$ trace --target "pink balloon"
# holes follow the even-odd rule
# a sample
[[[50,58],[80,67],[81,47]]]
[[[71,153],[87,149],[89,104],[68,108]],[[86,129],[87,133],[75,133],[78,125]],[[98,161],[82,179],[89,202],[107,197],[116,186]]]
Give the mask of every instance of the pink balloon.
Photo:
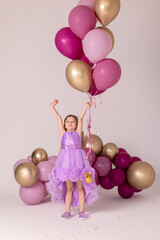
[[[57,156],[49,156],[48,160],[54,167],[57,157]]]
[[[136,156],[132,156],[131,159],[132,163],[138,161],[143,161],[138,157]]]
[[[47,189],[47,183],[49,182],[43,182],[45,187],[45,196],[43,197],[46,197],[49,193]]]
[[[83,39],[86,34],[91,30],[95,28],[96,22],[96,17],[93,10],[86,6],[81,5],[79,6],[75,6],[77,7],[73,8],[69,15],[68,22],[69,20],[69,25],[73,33],[79,37],[79,38]]]
[[[19,160],[15,163],[13,167],[13,171],[15,171],[16,167],[20,164],[24,162],[30,162],[30,160],[28,159],[23,159]]]
[[[32,161],[32,157],[29,155],[27,158],[27,160]]]
[[[53,168],[53,166],[51,162],[47,161],[44,161],[40,162],[37,166],[37,167],[39,170],[39,179],[42,181],[47,181],[49,180],[48,176],[51,172]]]
[[[94,1],[96,0],[80,0],[77,5],[84,5],[90,7],[93,11],[94,9]]]
[[[83,49],[84,53],[89,60],[93,63],[96,63],[104,59],[110,52],[112,48],[112,40],[110,36],[107,32],[102,29],[93,29],[86,34],[83,41]]]
[[[99,183],[99,177],[97,172],[94,168],[95,172],[95,181],[96,185],[99,185],[100,181]]]
[[[95,84],[98,90],[102,91],[107,89],[113,86],[119,81],[121,74],[121,68],[119,64],[115,60],[111,59],[108,58],[96,64],[96,65],[93,71],[93,78],[95,82]]]
[[[82,53],[82,44],[81,39],[80,39],[73,33],[69,27],[65,27],[65,28],[60,29],[57,33],[55,37],[55,42],[56,46],[60,53],[69,58],[73,59],[77,59]]]
[[[103,156],[99,156],[99,158],[98,156],[93,166],[94,169],[96,169],[99,176],[104,176],[108,174],[111,170],[112,166],[111,162],[108,158]]]
[[[82,55],[78,58],[81,60],[85,62],[86,62],[92,69],[93,65],[85,55],[82,51]]]
[[[33,205],[40,203],[44,197],[46,192],[44,184],[42,181],[38,180],[35,184],[29,187],[25,187],[21,186],[19,190],[20,197],[26,204]]]
[[[99,91],[96,87],[93,79],[92,82],[92,83],[90,88],[88,92],[90,94],[93,96],[95,96],[103,93],[104,92],[105,92],[105,90],[103,91]]]
[[[95,162],[96,158],[96,154],[95,153],[92,149],[86,148],[83,150],[87,153],[86,154],[90,151],[89,155],[88,156],[88,160],[91,165]]]

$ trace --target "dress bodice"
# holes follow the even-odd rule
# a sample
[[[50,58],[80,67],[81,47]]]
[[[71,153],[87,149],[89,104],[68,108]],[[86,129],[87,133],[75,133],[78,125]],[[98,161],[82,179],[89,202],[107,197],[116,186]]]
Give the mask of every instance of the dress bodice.
[[[62,137],[61,144],[61,148],[70,149],[77,149],[77,148],[79,149],[80,148],[81,150],[82,146],[82,140],[77,131],[76,129],[75,131],[71,132],[72,131],[64,132],[64,133]]]

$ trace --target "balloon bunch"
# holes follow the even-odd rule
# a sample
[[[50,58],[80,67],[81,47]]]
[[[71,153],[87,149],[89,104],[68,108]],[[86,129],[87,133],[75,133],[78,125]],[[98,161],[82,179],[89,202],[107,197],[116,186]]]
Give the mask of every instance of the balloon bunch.
[[[138,157],[131,157],[124,148],[119,148],[113,143],[108,143],[103,146],[103,142],[99,136],[92,134],[90,135],[91,143],[86,135],[83,140],[83,147],[87,154],[91,148],[91,152],[88,156],[88,159],[91,165],[95,170],[95,180],[98,185],[105,189],[111,189],[117,186],[119,195],[123,198],[131,198],[135,192],[140,192],[140,191],[149,187],[152,185],[155,179],[155,172],[152,166]]]
[[[56,158],[56,156],[52,156],[48,157],[48,155],[46,151],[42,148],[38,148],[33,151],[33,152],[31,156],[30,156],[26,159],[22,159],[16,162],[13,168],[16,181],[21,185],[19,190],[20,198],[27,204],[32,205],[40,203],[43,199],[44,197],[48,195],[48,193],[46,187],[46,182],[48,182],[48,176],[51,172],[53,168]]]
[[[69,27],[64,27],[58,31],[55,37],[55,42],[56,46],[60,53],[73,60],[67,65],[66,71],[66,77],[69,84],[74,88],[80,91],[84,92],[88,92],[90,96],[94,96],[103,93],[107,89],[115,85],[119,81],[121,74],[121,68],[118,62],[113,59],[106,58],[113,48],[114,44],[114,38],[113,34],[110,29],[105,27],[116,17],[120,9],[120,0],[80,0],[75,8],[72,9],[68,17]],[[98,19],[102,26],[95,28]]]

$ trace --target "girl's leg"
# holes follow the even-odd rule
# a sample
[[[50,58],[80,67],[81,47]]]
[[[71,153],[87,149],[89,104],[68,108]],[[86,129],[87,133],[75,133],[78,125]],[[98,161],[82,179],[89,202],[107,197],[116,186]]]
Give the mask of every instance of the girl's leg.
[[[77,188],[79,195],[80,210],[81,213],[81,211],[84,212],[85,200],[85,193],[83,185],[83,182],[80,180],[79,179],[76,183]]]
[[[73,187],[73,182],[69,180],[67,181],[66,182],[66,198],[65,196],[66,210],[68,212],[72,211],[71,210],[70,208],[72,199]]]

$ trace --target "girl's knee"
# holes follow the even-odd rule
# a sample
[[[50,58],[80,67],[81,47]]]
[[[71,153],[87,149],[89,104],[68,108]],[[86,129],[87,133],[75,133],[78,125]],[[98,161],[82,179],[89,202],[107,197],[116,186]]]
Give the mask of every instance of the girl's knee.
[[[72,193],[73,191],[73,187],[67,187],[66,189],[67,193]]]

